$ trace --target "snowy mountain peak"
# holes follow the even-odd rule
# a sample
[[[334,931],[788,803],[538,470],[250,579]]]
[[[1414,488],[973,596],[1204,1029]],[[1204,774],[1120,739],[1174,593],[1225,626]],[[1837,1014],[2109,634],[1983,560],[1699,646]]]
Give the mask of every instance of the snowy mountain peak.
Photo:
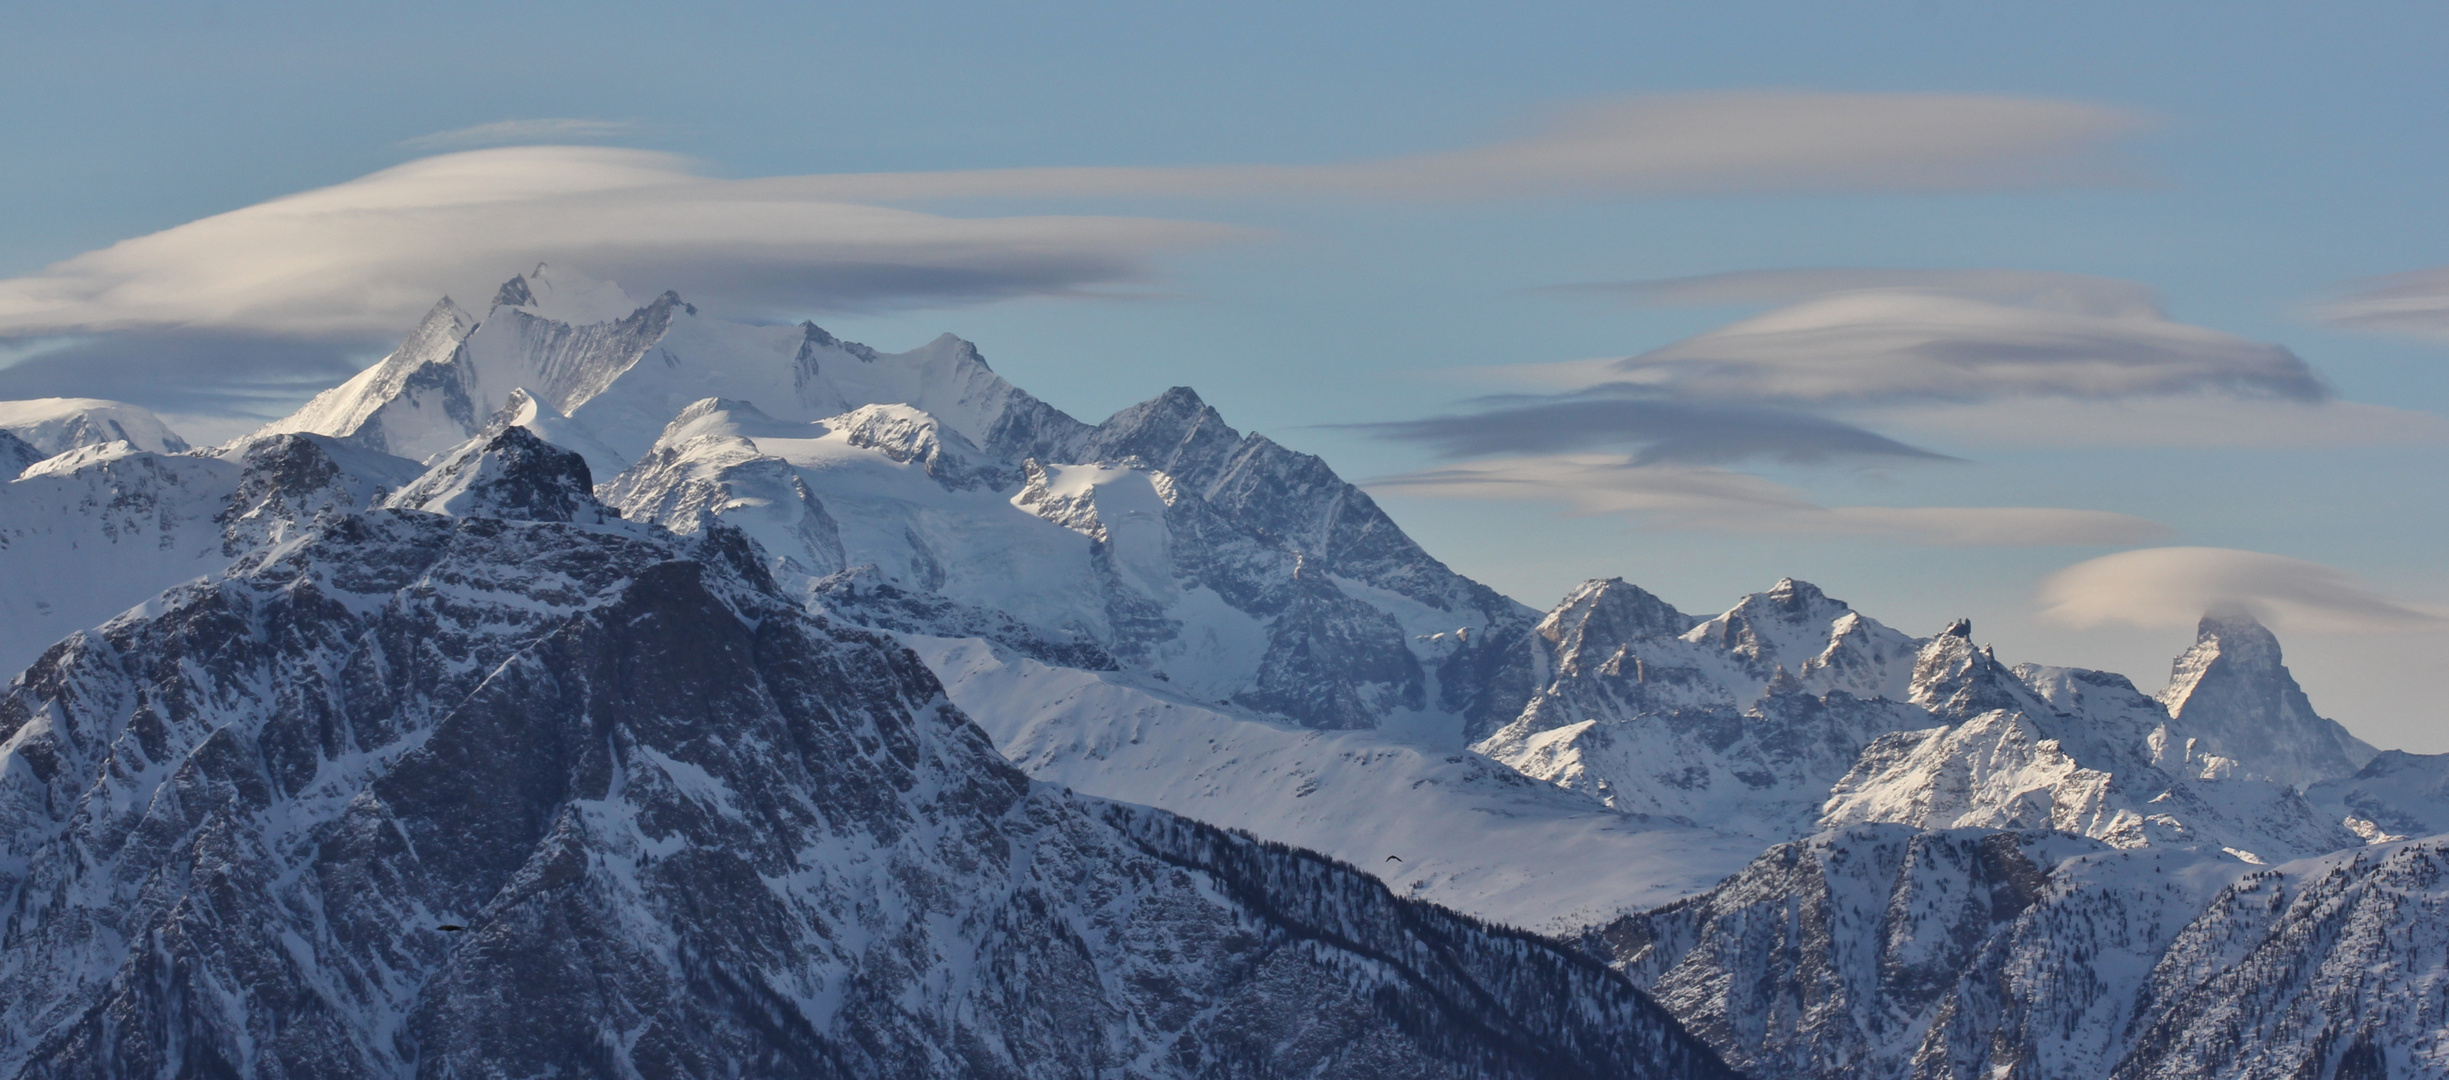
[[[1576,587],[1539,623],[1536,632],[1540,638],[1553,645],[1558,669],[1575,669],[1585,662],[1598,663],[1630,641],[1680,635],[1691,628],[1696,619],[1675,609],[1671,604],[1620,578],[1591,579]]]
[[[2026,706],[2022,683],[1997,661],[1991,647],[1976,645],[1972,639],[1969,620],[1960,619],[1924,644],[1916,657],[1908,700],[1944,719],[1961,720],[1991,710],[2015,710]]]
[[[507,280],[497,291],[492,302],[492,307],[524,307],[534,303],[534,297],[525,275],[519,275]],[[540,264],[535,273],[541,274],[545,268]]]
[[[80,398],[44,398],[0,402],[0,430],[30,446],[42,459],[82,447],[124,441],[141,450],[162,453],[183,453],[191,447],[154,414],[142,407],[109,400]]]
[[[2318,781],[2349,776],[2375,755],[2376,750],[2331,720],[2319,716],[2285,665],[2277,637],[2248,613],[2236,609],[2214,610],[2201,618],[2196,643],[2173,663],[2170,685],[2158,696],[2172,717],[2198,738],[2207,752],[2236,760],[2248,773],[2299,788]]]
[[[1087,434],[1076,456],[1084,460],[1117,460],[1134,457],[1196,488],[1204,488],[1239,450],[1244,438],[1190,387],[1176,386],[1145,402],[1118,411]]]
[[[1826,594],[1815,585],[1789,577],[1783,577],[1763,595],[1781,607],[1800,611],[1827,600]]]
[[[849,445],[873,450],[896,462],[918,462],[934,480],[951,490],[968,490],[983,486],[1000,490],[1017,481],[1011,470],[991,460],[963,434],[945,427],[931,414],[905,404],[878,404],[865,406],[820,422],[825,429],[841,433]]]
[[[594,500],[592,475],[582,455],[544,442],[524,427],[510,426],[494,435],[469,441],[384,502],[384,506],[458,516],[485,516],[509,520],[598,524],[619,518]]]
[[[709,397],[693,402],[674,416],[651,446],[657,450],[680,446],[692,440],[712,435],[736,436],[743,438],[814,438],[822,435],[822,428],[812,423],[777,419],[748,401],[718,397]]]
[[[824,351],[836,351],[846,353],[865,363],[875,363],[881,355],[875,350],[864,344],[842,340],[826,331],[812,321],[803,321],[800,325],[803,332],[801,347],[795,358],[795,366],[804,370],[803,378],[818,375],[817,356]]]
[[[1748,673],[1756,685],[1763,685],[1780,663],[1797,669],[1829,648],[1840,620],[1855,614],[1845,602],[1828,597],[1817,585],[1785,577],[1764,592],[1749,594],[1728,611],[1691,629],[1684,638],[1723,650]]]

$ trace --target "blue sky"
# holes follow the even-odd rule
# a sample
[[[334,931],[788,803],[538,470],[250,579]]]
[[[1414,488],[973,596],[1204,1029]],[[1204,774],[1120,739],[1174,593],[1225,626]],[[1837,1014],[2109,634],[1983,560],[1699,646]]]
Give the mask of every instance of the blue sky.
[[[1623,575],[1692,610],[1714,610],[1786,573],[1808,578],[1912,633],[1967,614],[2006,659],[2113,667],[2153,690],[2190,634],[2174,610],[2222,588],[2265,604],[2316,704],[2380,744],[2449,751],[2437,686],[2444,648],[2449,325],[2423,304],[2384,333],[2334,324],[2371,279],[2449,265],[2449,223],[2434,209],[2449,161],[2449,12],[2430,4],[1902,4],[1061,6],[252,5],[236,13],[103,4],[18,11],[0,53],[10,163],[0,180],[1,303],[0,394],[70,393],[138,400],[218,435],[380,353],[382,312],[236,318],[99,291],[52,315],[61,265],[117,243],[455,150],[566,142],[681,156],[626,164],[731,180],[802,176],[824,195],[962,222],[999,217],[1028,232],[956,253],[994,268],[989,288],[817,276],[705,277],[769,315],[810,314],[841,335],[896,349],[954,330],[1022,386],[1086,418],[1188,383],[1237,423],[1317,453],[1373,489],[1433,553],[1539,607],[1585,576]],[[1757,272],[1796,268],[2036,271],[2133,284],[2161,313],[2103,355],[2183,338],[2197,361],[2119,361],[2178,388],[2105,388],[2052,353],[2017,371],[2048,386],[1931,398],[1863,337],[1852,389],[1802,392],[1779,380],[1832,364],[1827,337],[1879,329],[1876,299],[1916,303],[1911,319],[2032,320],[2062,342],[2061,309],[1961,277],[1767,286]],[[1839,424],[1957,461],[1749,451],[1644,477],[1711,487],[1702,502],[1587,495],[1629,473],[1516,448],[1456,459],[1363,425],[1457,416],[1492,431],[1504,410],[1591,394],[1554,365],[1639,356],[1644,404],[1762,434]],[[1556,145],[1541,132],[1645,132],[1633,164],[1734,131],[1757,168],[1507,173]],[[1869,511],[1901,507],[2069,510],[2013,543],[2019,524],[1923,524]],[[1869,158],[1779,147],[1857,122],[1927,134]],[[232,256],[176,254],[218,287],[287,256],[236,231]],[[1722,329],[1762,315],[1815,320],[1800,360]],[[1752,274],[1674,307],[1650,293],[1556,286]],[[1499,468],[1534,499],[1492,499],[1453,470]],[[922,177],[866,187],[824,179],[872,172],[968,177],[921,199]],[[1591,431],[1589,455],[1640,453],[1639,432]],[[1802,511],[1736,515],[1731,491],[1801,502]],[[634,291],[659,290],[653,257],[634,256],[617,276]],[[2302,365],[2240,385],[2217,364],[2273,363]],[[520,269],[433,265],[435,285]],[[1973,336],[1987,358],[2035,347],[2026,337]],[[2319,401],[2286,399],[2290,371],[2317,381]],[[1766,100],[1766,111],[1694,112],[1695,104]],[[805,222],[807,245],[859,222]],[[1898,105],[1949,101],[1935,120]],[[1867,507],[1832,528],[1814,514]]]

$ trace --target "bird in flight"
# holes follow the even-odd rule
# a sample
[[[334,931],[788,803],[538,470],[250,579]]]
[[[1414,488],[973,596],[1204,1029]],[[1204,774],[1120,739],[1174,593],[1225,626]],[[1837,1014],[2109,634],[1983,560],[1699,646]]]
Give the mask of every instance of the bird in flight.
[[[465,926],[459,924],[445,923],[437,926],[436,930],[447,932],[461,932],[467,929]]]
[[[1386,857],[1387,861],[1393,861],[1399,863],[1403,861],[1398,857],[1390,854]]]

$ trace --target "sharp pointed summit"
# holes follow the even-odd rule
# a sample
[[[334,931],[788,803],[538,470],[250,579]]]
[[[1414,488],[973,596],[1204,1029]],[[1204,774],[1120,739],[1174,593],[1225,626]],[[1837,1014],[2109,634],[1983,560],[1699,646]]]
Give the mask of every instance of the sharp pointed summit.
[[[2333,721],[2319,716],[2283,661],[2281,647],[2275,635],[2250,613],[2240,608],[2220,608],[2206,613],[2199,622],[2196,643],[2174,662],[2169,686],[2158,695],[2171,717],[2199,739],[2208,752],[2236,760],[2248,773],[2299,788],[2316,782],[2349,776],[2378,752]]]

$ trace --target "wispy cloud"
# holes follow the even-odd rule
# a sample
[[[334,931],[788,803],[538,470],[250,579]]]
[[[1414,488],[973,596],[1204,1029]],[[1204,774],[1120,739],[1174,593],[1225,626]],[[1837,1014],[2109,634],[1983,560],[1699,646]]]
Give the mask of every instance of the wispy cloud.
[[[2110,399],[2044,398],[1972,403],[1922,402],[1847,409],[1846,418],[1870,427],[1929,442],[1955,446],[2051,448],[2247,447],[2301,449],[2371,446],[2449,445],[2449,420],[2429,412],[2334,399],[2313,402],[2200,393]]]
[[[677,157],[633,150],[563,146],[473,150],[420,160],[342,184],[231,211],[72,258],[36,274],[0,282],[0,337],[173,326],[310,334],[398,331],[441,291],[482,289],[505,269],[547,259],[729,300],[801,311],[965,302],[1023,295],[1075,295],[1149,280],[1154,256],[1247,234],[1207,223],[1111,217],[950,218],[877,205],[961,196],[1242,195],[1492,198],[1559,195],[1630,196],[1707,192],[1932,191],[2104,182],[2117,177],[2108,150],[2144,123],[2132,114],[2086,103],[1977,96],[1745,92],[1585,103],[1520,136],[1455,150],[1340,164],[1034,169],[709,179]],[[635,131],[623,120],[508,119],[410,139],[417,149],[604,138]]]
[[[2096,303],[2105,296],[2062,293],[2063,305],[2008,302],[1933,289],[1879,288],[1842,291],[1808,299],[1617,362],[1617,379],[1677,398],[1812,403],[1874,403],[1917,400],[1969,401],[2034,397],[2109,398],[2208,391],[2306,401],[2320,401],[2329,393],[2305,362],[2286,349],[2167,319],[2148,307]]]
[[[859,201],[903,201],[982,197],[1068,197],[1122,195],[1221,197],[1340,195],[1429,199],[1887,191],[1940,192],[2130,183],[2134,176],[2112,156],[2116,142],[2149,126],[2136,114],[2097,105],[2040,99],[1928,94],[1846,94],[1758,91],[1652,97],[1586,103],[1521,136],[1454,150],[1337,164],[1146,167],[1066,167],[796,177],[771,181],[775,188]]]
[[[2449,443],[2449,422],[2430,413],[2339,400],[2306,362],[2286,348],[2167,319],[2153,290],[2141,283],[2068,273],[2011,269],[1798,268],[1557,287],[1649,306],[1780,305],[1771,310],[1633,357],[1458,369],[1455,374],[1479,381],[1597,396],[1640,394],[1674,402],[1759,402],[1828,416],[1831,422],[1957,445],[2282,446],[2400,445]]]
[[[1101,196],[1483,199],[1732,193],[1954,191],[2125,182],[2115,145],[2146,123],[2134,114],[2082,103],[2001,97],[1750,92],[1589,102],[1518,133],[1458,149],[1344,163],[1128,168],[1091,167],[710,179],[678,157],[636,150],[562,145],[467,149],[225,213],[86,253],[0,284],[0,345],[68,335],[134,334],[165,357],[182,334],[196,334],[196,362],[225,363],[230,341],[248,337],[336,345],[397,335],[440,295],[485,296],[506,272],[545,260],[755,316],[977,303],[1013,297],[1154,296],[1167,254],[1253,237],[1257,232],[1197,221],[1105,216],[954,217],[886,205],[964,197]],[[532,142],[573,143],[637,134],[625,120],[513,118],[417,137],[402,145],[425,151]],[[44,383],[67,372],[55,364],[19,374]],[[321,362],[296,370],[320,378]]]
[[[1818,267],[1753,270],[1675,278],[1576,283],[1549,287],[1546,291],[1614,297],[1636,305],[1661,307],[1788,303],[1838,292],[1893,289],[1932,291],[2039,308],[2112,314],[2157,314],[2158,293],[2138,282],[2080,274],[2007,268],[1874,268]]]
[[[2439,267],[2370,279],[2343,296],[2316,307],[2315,315],[2331,325],[2348,329],[2398,334],[2449,342],[2449,267]]]
[[[1689,403],[1613,395],[1603,386],[1565,397],[1492,399],[1485,410],[1414,420],[1344,426],[1394,439],[1423,443],[1452,458],[1511,453],[1542,453],[1633,447],[1633,464],[1730,464],[1759,457],[1791,463],[1813,463],[1853,458],[1940,461],[1953,459],[1892,440],[1857,426],[1795,410],[1710,403]]]
[[[628,121],[575,118],[542,118],[538,119],[508,119],[423,135],[401,141],[400,147],[420,151],[444,151],[518,144],[580,142],[620,138],[636,134],[641,130],[638,124]]]
[[[2449,617],[2383,596],[2342,571],[2316,563],[2258,552],[2210,547],[2166,547],[2123,552],[2075,564],[2045,579],[2037,594],[2046,618],[2080,628],[2116,622],[2148,627],[2190,627],[2205,611],[2224,606],[2241,607],[2278,628],[2324,632],[2449,631]]]
[[[2316,409],[2333,403],[2326,385],[2288,349],[2168,320],[2142,284],[2080,275],[2012,270],[1891,270],[1799,269],[1593,286],[1648,303],[1790,302],[1769,311],[1631,357],[1471,369],[1473,377],[1566,389],[1553,395],[1482,398],[1473,412],[1366,426],[1383,436],[1430,444],[1451,455],[1538,453],[1620,446],[1639,447],[1637,462],[1731,463],[1755,456],[1802,462],[1856,458],[1947,459],[1872,430],[1864,421],[1918,421],[1920,428],[1988,442],[1987,424],[2038,409],[2077,429],[2107,427],[2084,406],[2147,412],[2167,403],[2209,420],[2192,427],[2219,434],[2258,426],[2237,423],[2239,410],[2296,435],[2343,426],[2411,434],[2428,428],[2406,416],[2373,428],[2373,407]]]
[[[1650,305],[1779,304],[1773,309],[1628,358],[1468,369],[1472,377],[1553,391],[1479,398],[1467,412],[1360,426],[1384,437],[1424,444],[1449,457],[1491,459],[1388,479],[1388,490],[1452,497],[1544,500],[1589,513],[1627,513],[1654,527],[1899,537],[1925,543],[1998,545],[2133,544],[2167,535],[2164,526],[2122,513],[2051,507],[1828,507],[1759,477],[1717,468],[1768,459],[1791,464],[1956,461],[1892,433],[1957,445],[2319,445],[2449,441],[2449,424],[2434,416],[2338,401],[2307,363],[2285,348],[2167,319],[2146,285],[2085,275],[2018,270],[1801,268],[1571,287]],[[1582,451],[1629,448],[1630,458],[1590,457]]]
[[[1935,507],[1823,506],[1786,487],[1759,477],[1723,469],[1674,465],[1637,465],[1606,455],[1564,454],[1514,457],[1473,462],[1370,481],[1365,486],[1378,494],[1541,502],[1561,505],[1583,514],[1630,514],[1651,527],[1732,532],[1887,538],[1949,546],[2077,546],[2132,544],[2167,536],[2169,529],[2147,519],[2105,511],[2043,507]]]

